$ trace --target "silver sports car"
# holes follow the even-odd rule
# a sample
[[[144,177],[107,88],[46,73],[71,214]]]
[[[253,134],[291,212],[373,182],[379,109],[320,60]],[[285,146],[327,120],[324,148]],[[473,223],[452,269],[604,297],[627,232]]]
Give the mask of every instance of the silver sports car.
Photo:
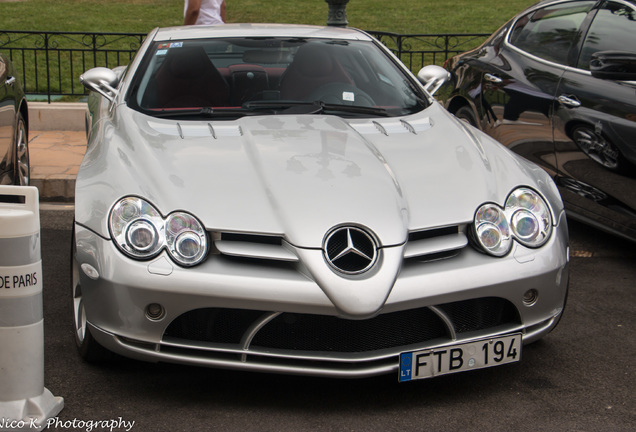
[[[137,359],[259,371],[357,378],[392,372],[405,381],[520,361],[523,345],[541,338],[556,326],[562,314],[568,287],[568,229],[559,193],[547,173],[448,113],[431,96],[447,77],[447,72],[434,66],[425,67],[415,78],[385,47],[361,30],[307,26],[243,24],[159,29],[151,32],[127,69],[93,69],[82,75],[83,84],[93,92],[89,100],[92,121],[87,151],[77,178],[72,262],[72,283],[77,343],[82,357],[95,361],[112,352]]]

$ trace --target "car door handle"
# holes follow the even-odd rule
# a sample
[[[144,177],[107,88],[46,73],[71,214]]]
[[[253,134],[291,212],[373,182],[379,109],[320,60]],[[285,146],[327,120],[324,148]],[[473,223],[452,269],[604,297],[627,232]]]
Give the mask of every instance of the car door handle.
[[[496,84],[501,84],[503,81],[500,77],[487,73],[484,76],[485,80]]]
[[[581,102],[574,96],[573,96],[562,95],[558,97],[558,102],[567,107],[574,108],[580,107],[581,106]]]
[[[10,77],[9,77],[5,80],[5,84],[9,86],[13,86],[16,80],[16,78],[12,76]]]

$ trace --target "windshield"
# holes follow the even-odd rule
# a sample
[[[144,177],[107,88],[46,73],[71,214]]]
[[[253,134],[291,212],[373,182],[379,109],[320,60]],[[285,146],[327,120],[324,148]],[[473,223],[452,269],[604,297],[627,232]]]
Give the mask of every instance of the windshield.
[[[150,48],[135,75],[127,102],[133,109],[158,117],[198,118],[202,117],[235,118],[247,115],[275,114],[330,113],[345,116],[399,116],[419,111],[427,106],[426,98],[412,80],[400,70],[392,60],[372,42],[314,39],[266,38],[243,38],[221,39],[210,39],[158,42]]]

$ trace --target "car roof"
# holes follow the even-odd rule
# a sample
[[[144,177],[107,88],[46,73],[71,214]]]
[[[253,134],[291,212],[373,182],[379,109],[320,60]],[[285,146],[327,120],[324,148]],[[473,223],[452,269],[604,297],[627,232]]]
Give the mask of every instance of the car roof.
[[[552,4],[566,2],[589,1],[591,0],[542,0],[537,3],[528,7],[523,11],[528,11],[528,10],[542,7],[548,5]],[[636,6],[636,0],[617,0],[620,2],[629,3]]]
[[[248,24],[229,24],[213,26],[187,26],[163,28],[158,29],[153,39],[157,41],[182,40],[206,38],[260,37],[324,38],[346,40],[371,40],[370,36],[360,30],[351,28],[327,27],[304,25],[280,24]]]

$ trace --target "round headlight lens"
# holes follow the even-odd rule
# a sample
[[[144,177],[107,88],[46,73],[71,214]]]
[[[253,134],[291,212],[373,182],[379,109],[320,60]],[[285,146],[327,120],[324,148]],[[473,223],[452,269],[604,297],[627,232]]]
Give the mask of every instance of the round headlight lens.
[[[190,232],[185,232],[178,236],[175,242],[175,250],[182,258],[187,259],[193,259],[200,253],[201,249],[201,242],[199,238],[194,233]]]
[[[526,210],[519,210],[514,213],[512,217],[512,225],[518,237],[522,240],[526,240],[530,239],[535,238],[538,232],[539,228],[539,224],[535,216],[530,212]]]
[[[157,242],[157,232],[153,225],[148,220],[139,219],[130,224],[128,228],[126,237],[127,243],[133,247],[136,251],[143,252],[153,250]]]
[[[502,239],[501,231],[494,225],[486,223],[479,226],[478,230],[478,235],[479,239],[484,246],[485,247],[490,250],[495,250],[500,246]]]

